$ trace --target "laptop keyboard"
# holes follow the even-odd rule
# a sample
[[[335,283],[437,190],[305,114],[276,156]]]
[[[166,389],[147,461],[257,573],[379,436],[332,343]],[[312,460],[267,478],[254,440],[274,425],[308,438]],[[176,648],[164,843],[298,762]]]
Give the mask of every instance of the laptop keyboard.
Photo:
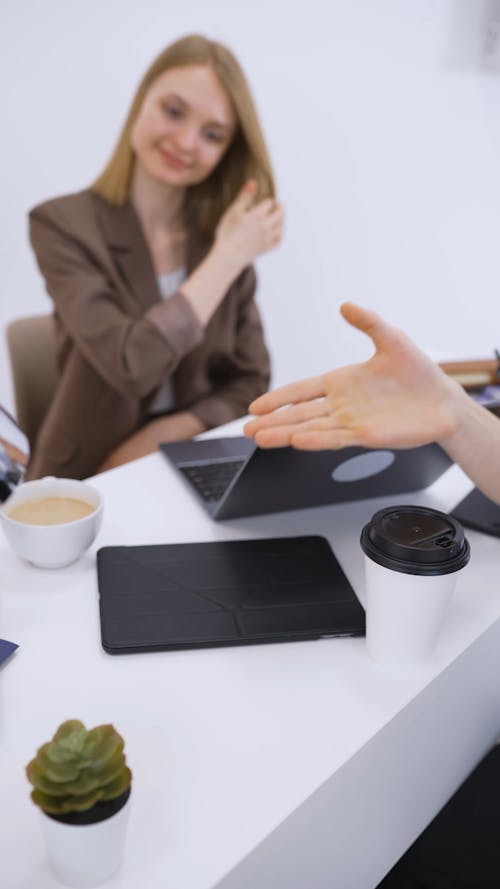
[[[235,477],[245,464],[246,460],[231,460],[211,464],[184,466],[178,467],[205,502],[212,502],[220,500]]]

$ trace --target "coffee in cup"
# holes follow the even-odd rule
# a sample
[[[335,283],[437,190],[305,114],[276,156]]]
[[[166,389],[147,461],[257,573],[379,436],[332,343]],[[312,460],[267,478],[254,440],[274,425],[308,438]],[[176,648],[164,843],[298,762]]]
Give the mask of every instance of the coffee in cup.
[[[360,542],[365,555],[366,601],[366,642],[369,655],[379,663],[403,667],[423,665],[432,657],[450,598],[455,587],[458,574],[470,560],[470,548],[461,525],[456,519],[440,511],[425,507],[404,505],[380,509],[363,528]]]
[[[94,511],[95,507],[85,501],[74,498],[75,497],[46,497],[27,501],[7,510],[7,516],[16,521],[34,525],[50,525],[63,524],[81,519],[89,515]]]

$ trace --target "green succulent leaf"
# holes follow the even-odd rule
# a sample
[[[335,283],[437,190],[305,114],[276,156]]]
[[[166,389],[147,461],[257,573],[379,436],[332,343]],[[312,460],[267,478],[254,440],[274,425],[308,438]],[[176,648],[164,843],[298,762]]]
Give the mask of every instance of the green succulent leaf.
[[[90,732],[86,746],[85,753],[89,759],[89,767],[99,771],[109,760],[123,751],[124,745],[123,739],[116,733],[112,726],[104,726],[99,728],[111,730],[108,732],[102,732],[98,735],[93,735],[95,729]]]
[[[33,802],[38,805],[45,811],[51,814],[64,814],[75,811],[85,811],[90,808],[101,799],[103,795],[100,789],[79,798],[69,797],[59,798],[53,797],[38,790],[32,791],[31,797]]]
[[[27,767],[26,772],[29,781],[38,789],[53,796],[65,796],[67,793],[67,786],[61,782],[56,782],[50,781],[39,765],[36,759],[30,762]]]
[[[113,799],[121,795],[130,786],[132,774],[129,768],[125,767],[115,778],[115,779],[103,788],[102,800],[108,800]]]
[[[94,769],[92,765],[88,767],[88,773],[93,776],[98,780],[103,782],[111,780],[123,767],[125,763],[125,757],[123,753],[119,752],[107,762],[101,764],[99,768]]]
[[[51,758],[47,750],[41,747],[37,754],[36,761],[41,769],[46,775],[49,780],[56,782],[64,782],[77,779],[79,774],[79,770],[73,758],[72,762],[66,761],[58,761],[54,758]],[[45,745],[45,747],[50,747],[50,745]]]
[[[33,786],[32,801],[51,814],[64,813],[88,809],[100,799],[112,799],[125,791],[131,782],[131,771],[126,765],[123,739],[112,725],[97,726],[88,732],[79,720],[68,720],[60,725],[52,740],[39,748],[36,757],[27,764],[26,771],[28,779]]]
[[[85,743],[87,732],[84,725],[78,720],[68,720],[60,725],[51,743],[52,755],[60,757],[69,758],[80,755]]]

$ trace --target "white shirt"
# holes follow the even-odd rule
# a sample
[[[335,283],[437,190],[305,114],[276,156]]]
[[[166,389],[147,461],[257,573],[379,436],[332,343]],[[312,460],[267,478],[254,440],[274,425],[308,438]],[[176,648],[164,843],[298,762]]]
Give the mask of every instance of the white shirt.
[[[175,405],[174,393],[171,378],[167,377],[160,385],[149,407],[148,411],[149,415],[154,415],[164,413],[173,409]],[[157,280],[160,292],[163,299],[168,299],[177,291],[184,280],[186,276],[186,268],[183,266],[170,272],[160,275]]]

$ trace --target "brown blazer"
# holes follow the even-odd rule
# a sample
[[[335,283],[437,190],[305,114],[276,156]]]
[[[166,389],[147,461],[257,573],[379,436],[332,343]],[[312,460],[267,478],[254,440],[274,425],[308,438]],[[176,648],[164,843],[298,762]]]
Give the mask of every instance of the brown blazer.
[[[30,212],[30,238],[48,292],[54,302],[60,375],[59,385],[35,443],[27,477],[32,479],[46,474],[83,478],[94,473],[106,455],[145,421],[149,404],[162,380],[172,377],[176,410],[190,410],[209,428],[245,414],[250,401],[265,390],[269,383],[269,357],[254,296],[256,278],[252,267],[246,268],[233,284],[205,329],[180,290],[165,302],[160,296],[151,257],[137,216],[131,204],[115,207],[87,190],[46,202]],[[209,247],[193,230],[188,237],[187,273],[204,257]]]

